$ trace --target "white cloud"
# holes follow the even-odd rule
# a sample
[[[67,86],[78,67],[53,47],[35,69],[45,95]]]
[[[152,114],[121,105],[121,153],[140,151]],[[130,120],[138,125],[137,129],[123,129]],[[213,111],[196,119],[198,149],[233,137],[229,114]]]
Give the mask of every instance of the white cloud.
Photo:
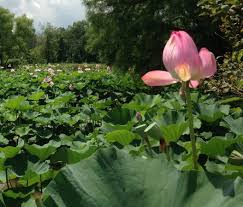
[[[39,3],[35,1],[33,1],[33,4],[36,8],[41,9],[41,7]]]
[[[28,17],[32,17],[34,20],[37,28],[40,24],[45,24],[48,22],[58,27],[65,27],[71,24],[75,21],[81,20],[85,18],[85,9],[80,0],[0,0],[0,6],[7,8],[12,12],[18,15],[26,14]]]

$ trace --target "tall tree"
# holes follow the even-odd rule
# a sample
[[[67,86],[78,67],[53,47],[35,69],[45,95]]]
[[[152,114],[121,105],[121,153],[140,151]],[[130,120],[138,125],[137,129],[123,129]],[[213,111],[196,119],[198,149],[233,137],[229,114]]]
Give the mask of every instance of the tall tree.
[[[0,8],[0,64],[3,65],[5,64],[11,53],[12,48],[13,32],[14,19],[14,15],[10,13],[10,11],[1,7]]]
[[[44,54],[45,58],[47,61],[47,63],[53,63],[58,62],[58,49],[59,43],[58,45],[59,37],[59,29],[55,27],[54,27],[50,24],[48,24],[45,28],[44,32],[45,42]]]
[[[85,45],[86,41],[85,38],[86,24],[88,24],[84,21],[77,21],[79,22],[74,22],[73,25],[68,27],[66,33],[66,38],[68,46],[68,61],[71,62],[82,62],[87,61],[87,53],[85,50]]]
[[[21,59],[28,59],[28,58],[30,55],[30,48],[31,50],[34,46],[35,40],[36,40],[35,31],[33,24],[33,20],[28,18],[26,15],[22,15],[24,16],[16,17],[15,19],[14,32],[15,44],[17,48],[17,57]]]
[[[65,36],[65,30],[64,28],[61,32],[58,42],[57,60],[59,62],[66,62],[67,58],[67,46]]]
[[[208,39],[212,39],[211,31],[214,29],[206,20],[198,16],[197,0],[136,0],[132,1],[128,0],[119,1],[109,0],[83,0],[83,1],[87,8],[87,14],[89,25],[87,33],[88,41],[87,49],[93,52],[97,52],[99,57],[102,62],[115,64],[122,68],[127,69],[132,66],[141,71],[145,69],[160,67],[161,63],[161,52],[165,42],[168,37],[171,30],[180,29],[186,30],[192,34],[197,33],[194,37],[199,36],[198,41],[205,28],[209,35],[202,34]]]

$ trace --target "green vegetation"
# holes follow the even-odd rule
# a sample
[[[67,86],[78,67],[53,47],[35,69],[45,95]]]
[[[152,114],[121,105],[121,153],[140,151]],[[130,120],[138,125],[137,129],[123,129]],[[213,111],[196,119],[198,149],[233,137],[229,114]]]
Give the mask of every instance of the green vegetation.
[[[110,149],[100,150],[96,155],[88,159],[88,162],[83,162],[70,166],[61,171],[46,191],[47,196],[44,202],[45,206],[49,207],[68,206],[75,206],[80,205],[93,207],[98,206],[104,207],[109,206],[115,206],[120,207],[127,206],[131,207],[135,206],[156,207],[184,207],[193,206],[202,207],[206,205],[208,207],[223,207],[239,206],[242,201],[242,179],[234,180],[229,178],[224,180],[220,175],[207,174],[200,172],[178,172],[165,157],[161,157],[154,159],[133,158],[120,150]],[[194,190],[188,193],[188,185]],[[172,178],[169,183],[167,179],[168,174]],[[110,195],[109,199],[103,195]],[[59,189],[69,189],[64,191]],[[73,174],[77,175],[73,178]],[[235,192],[231,190],[234,188]]]
[[[198,5],[202,8],[201,15],[210,17],[215,25],[218,25],[219,34],[224,41],[224,43],[227,47],[226,52],[219,57],[219,70],[218,74],[215,79],[211,82],[207,83],[206,88],[206,92],[214,92],[219,95],[227,95],[234,94],[243,97],[243,84],[242,80],[243,76],[243,45],[242,14],[242,9],[243,5],[242,1],[238,0],[219,1],[213,0],[201,0]]]
[[[193,176],[189,171],[186,177],[179,174],[177,170],[190,171],[193,167],[185,102],[178,92],[169,92],[169,88],[161,89],[160,94],[152,95],[157,92],[144,86],[139,79],[128,74],[122,76],[110,72],[105,65],[70,65],[42,65],[38,67],[26,66],[21,70],[12,72],[6,71],[1,71],[0,112],[1,128],[0,132],[1,174],[2,206],[35,206],[35,203],[44,202],[46,206],[61,206],[60,202],[69,203],[70,197],[66,197],[61,194],[76,191],[76,183],[73,187],[70,182],[76,182],[72,175],[67,174],[72,171],[73,175],[83,177],[81,173],[92,176],[93,171],[102,173],[103,168],[96,169],[89,166],[98,159],[105,166],[111,162],[122,167],[121,176],[112,171],[105,179],[112,179],[107,184],[112,185],[112,180],[114,176],[128,177],[136,175],[140,177],[123,185],[125,190],[135,186],[134,193],[139,192],[139,180],[148,179],[148,189],[153,187],[148,174],[144,175],[144,165],[151,165],[151,171],[154,181],[168,171],[177,175],[184,183],[186,179],[191,180]],[[242,176],[243,151],[242,146],[243,136],[242,127],[242,99],[236,98],[217,100],[195,92],[191,95],[194,106],[194,127],[197,138],[197,152],[199,159],[200,182],[204,183],[205,197],[209,199],[213,195],[207,192],[215,188],[206,176],[205,172],[219,174],[214,179],[216,183],[229,182],[237,182],[238,176]],[[76,206],[81,203],[91,202],[81,194],[67,206]],[[165,172],[159,170],[159,163],[166,158],[157,153],[165,150],[167,159],[171,160],[167,165],[171,167],[161,167]],[[86,178],[88,189],[94,193],[105,184],[100,183],[93,189],[91,180],[96,178]],[[122,199],[125,195],[121,193],[119,185],[117,192],[120,198],[114,202],[122,206]],[[189,193],[190,197],[197,202],[199,194]],[[122,161],[108,161],[115,156],[121,156]],[[218,195],[221,200],[230,199],[219,191]],[[151,199],[156,203],[160,198],[148,198],[145,202],[150,203]],[[187,197],[182,195],[181,201],[186,207]],[[235,202],[235,199],[241,191],[240,190],[228,202]],[[135,201],[135,197],[131,195],[129,201],[131,206]],[[149,159],[148,161],[138,158],[127,161],[132,158],[127,155]],[[97,197],[97,203],[103,203],[103,199],[108,198]],[[186,186],[180,186],[180,191],[185,191]],[[161,139],[164,143],[164,150],[161,147]],[[97,158],[91,156],[98,151]],[[82,168],[85,164],[85,171],[77,170]],[[64,167],[75,163],[79,163],[74,166]],[[111,150],[99,151],[108,147]],[[61,196],[63,201],[55,199]],[[48,185],[55,177],[55,182]],[[225,189],[229,194],[234,193]],[[216,206],[215,202],[209,205]],[[59,192],[60,188],[66,190]],[[112,146],[118,148],[112,150]],[[119,162],[128,163],[125,165]]]
[[[196,206],[219,207],[242,207],[243,199],[243,102],[242,77],[243,73],[242,28],[242,0],[133,0],[114,1],[110,0],[82,0],[87,9],[87,20],[75,22],[67,28],[58,28],[50,24],[45,25],[40,32],[36,32],[31,19],[24,15],[17,17],[8,10],[0,7],[0,192],[0,207],[106,207],[110,206],[181,207]],[[193,160],[186,100],[179,83],[169,87],[147,87],[141,80],[141,75],[152,69],[162,69],[161,52],[171,30],[185,30],[193,37],[200,48],[205,46],[213,52],[217,59],[217,72],[214,77],[206,80],[197,88],[191,94],[193,116],[190,127],[195,130],[196,143],[195,150],[198,166],[196,171]]]

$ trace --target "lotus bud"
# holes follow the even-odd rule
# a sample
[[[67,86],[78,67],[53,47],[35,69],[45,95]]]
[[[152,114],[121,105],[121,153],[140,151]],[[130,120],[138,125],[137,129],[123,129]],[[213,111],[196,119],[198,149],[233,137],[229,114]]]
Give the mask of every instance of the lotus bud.
[[[142,120],[142,116],[140,112],[138,112],[137,111],[136,116],[137,121],[141,122]]]
[[[166,44],[164,49],[163,52],[163,62],[168,72],[170,72],[173,77],[182,81],[195,80],[199,79],[200,75],[200,70],[201,62],[199,57],[197,48],[193,40],[190,36],[190,35],[183,31],[179,31],[175,32],[172,32],[170,38]]]

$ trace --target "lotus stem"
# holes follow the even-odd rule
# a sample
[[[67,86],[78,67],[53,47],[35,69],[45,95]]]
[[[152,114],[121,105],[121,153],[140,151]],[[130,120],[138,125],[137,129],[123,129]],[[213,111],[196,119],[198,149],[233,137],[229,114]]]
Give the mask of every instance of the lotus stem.
[[[9,184],[8,175],[8,169],[6,167],[5,172],[5,174],[7,187],[9,189],[10,188]]]
[[[169,145],[166,145],[165,150],[166,157],[169,162],[171,158],[170,157],[170,150]]]
[[[161,152],[165,153],[167,160],[170,161],[170,156],[169,149],[170,151],[169,146],[168,144],[167,144],[163,138],[161,138],[159,144],[160,142],[160,152]]]
[[[35,202],[37,207],[44,207],[42,200],[38,199],[36,199]]]
[[[44,205],[42,201],[42,193],[37,191],[38,192],[35,192],[33,193],[33,197],[35,201],[37,207],[44,207]]]
[[[145,135],[144,140],[146,144],[147,150],[150,157],[153,157],[153,153],[152,149],[151,144],[147,136],[146,137]]]
[[[190,96],[189,82],[183,82],[182,85],[183,88],[185,93],[186,98],[186,102],[188,115],[189,125],[190,137],[192,149],[193,164],[193,168],[196,170],[198,169],[197,154],[196,149],[196,142],[194,130],[193,125],[193,118],[192,107],[191,94]]]
[[[40,192],[42,193],[43,192],[42,185],[42,176],[40,174]]]

